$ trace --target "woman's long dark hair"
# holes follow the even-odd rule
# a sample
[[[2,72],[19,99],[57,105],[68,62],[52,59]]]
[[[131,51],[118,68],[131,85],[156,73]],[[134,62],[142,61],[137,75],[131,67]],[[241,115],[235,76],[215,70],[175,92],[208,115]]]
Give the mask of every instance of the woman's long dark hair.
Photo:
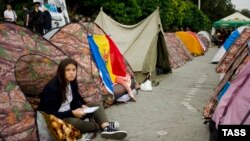
[[[67,59],[62,60],[58,67],[57,72],[57,77],[59,81],[61,94],[62,94],[62,102],[65,102],[66,98],[67,82],[66,78],[65,77],[65,69],[67,65],[72,64],[76,66],[76,70],[78,66],[76,61],[70,58],[65,58]],[[69,82],[74,85],[76,85],[76,87],[78,87],[77,78],[77,74],[76,77],[73,81]]]

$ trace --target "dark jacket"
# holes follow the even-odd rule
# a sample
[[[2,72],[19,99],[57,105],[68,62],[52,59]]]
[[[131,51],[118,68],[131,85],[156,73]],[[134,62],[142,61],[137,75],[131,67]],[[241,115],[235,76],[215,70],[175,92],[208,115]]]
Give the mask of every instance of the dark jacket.
[[[49,11],[45,10],[43,13],[44,23],[43,27],[44,25],[44,29],[50,30],[52,25],[52,21],[51,14],[50,15]]]
[[[32,16],[32,21],[34,25],[40,26],[44,24],[44,21],[43,14],[39,9],[37,13],[34,9],[31,14]]]
[[[53,79],[48,82],[44,88],[40,98],[40,103],[38,107],[38,110],[43,111],[48,114],[52,114],[59,118],[63,118],[74,117],[72,110],[79,108],[84,104],[83,100],[78,91],[78,86],[74,84],[71,83],[71,86],[73,98],[72,102],[70,104],[71,110],[70,110],[63,112],[58,112],[62,103],[62,99],[63,99],[62,95],[60,92],[59,81],[57,77],[54,77]]]

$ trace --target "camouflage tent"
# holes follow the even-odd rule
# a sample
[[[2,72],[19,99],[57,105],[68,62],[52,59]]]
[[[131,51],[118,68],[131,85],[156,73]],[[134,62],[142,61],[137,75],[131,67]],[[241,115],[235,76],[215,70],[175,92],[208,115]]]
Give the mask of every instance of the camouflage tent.
[[[104,97],[104,106],[107,107],[113,103],[114,101],[113,97],[112,97],[106,89],[103,83],[95,63],[94,63],[87,39],[87,35],[100,34],[105,34],[105,32],[96,24],[92,22],[84,22],[82,23],[71,23],[66,25],[61,28],[56,32],[49,39],[50,41],[68,55],[75,59],[79,64],[85,68],[85,69],[95,82],[101,90],[102,94]],[[126,92],[125,88],[119,84],[115,84],[114,87],[114,91],[115,97],[122,94],[125,94]],[[89,102],[97,100],[98,95],[92,95],[92,93],[83,93],[82,96],[83,96],[85,101]],[[129,71],[130,72],[128,73],[133,75],[133,72],[131,68],[127,62],[127,71]],[[131,87],[134,88],[134,85]]]
[[[208,48],[212,46],[211,38],[210,34],[206,31],[201,31],[197,33],[198,36],[206,48]]]
[[[218,97],[222,91],[223,87],[225,86],[227,82],[229,82],[235,78],[240,70],[250,61],[250,57],[248,53],[248,49],[246,41],[250,39],[250,30],[246,30],[245,32],[241,34],[241,38],[237,39],[231,47],[229,51],[223,56],[223,58],[218,66],[216,70],[219,72],[224,72],[225,74],[222,80],[221,80],[216,88],[213,93],[211,98],[209,100],[205,106],[203,111],[203,115],[206,120],[206,121],[210,120],[218,103]]]
[[[177,68],[184,65],[186,62],[191,61],[193,57],[186,48],[180,40],[175,34],[176,33],[164,33],[164,37],[166,41],[166,46],[169,54],[169,58],[171,66],[171,68]]]
[[[247,45],[247,42],[250,38],[250,28],[247,28],[243,30],[239,37],[239,38],[236,39],[229,49],[224,55],[218,64],[216,68],[216,72],[221,73],[226,73],[231,66],[237,58],[241,55],[244,50],[246,45]]]
[[[87,31],[84,26],[78,23],[73,23],[65,25],[61,28],[49,39],[51,43],[52,43],[69,56],[75,60],[76,60],[79,65],[83,67],[87,73],[89,77],[85,79],[93,79],[97,85],[98,85],[101,90],[102,94],[106,95],[109,94],[105,88],[103,84],[97,68],[95,64],[92,59],[90,50],[89,49],[87,38]],[[91,95],[96,93],[80,93],[84,98],[86,102],[89,102],[94,100],[98,100],[99,94],[95,95]]]
[[[0,70],[1,74],[0,87],[0,140],[38,140],[37,128],[35,121],[35,110],[37,106],[38,96],[44,86],[53,75],[57,67],[57,64],[63,59],[69,57],[60,49],[53,45],[48,41],[25,28],[9,23],[0,24]],[[99,95],[100,91],[98,86],[81,64],[78,70],[78,79],[80,91],[84,96],[87,93],[93,95]]]

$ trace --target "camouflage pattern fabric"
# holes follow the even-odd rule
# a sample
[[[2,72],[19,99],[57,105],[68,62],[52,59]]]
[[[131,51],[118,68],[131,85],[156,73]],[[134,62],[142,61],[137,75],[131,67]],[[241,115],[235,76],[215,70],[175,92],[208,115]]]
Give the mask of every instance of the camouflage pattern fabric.
[[[207,103],[204,107],[203,111],[203,115],[205,119],[205,123],[206,122],[212,119],[211,118],[215,110],[218,103],[218,96],[224,86],[225,86],[226,82],[233,80],[238,73],[250,60],[250,56],[248,55],[248,51],[247,46],[245,46],[243,51],[241,55],[234,61],[232,65],[228,71],[224,76],[222,80],[221,80],[216,88],[213,93],[211,97]]]
[[[218,64],[216,68],[216,72],[221,73],[226,73],[234,62],[236,58],[238,58],[242,53],[244,49],[244,48],[247,44],[247,42],[250,38],[250,28],[246,28],[235,41],[229,49],[224,55]]]
[[[42,37],[32,32],[27,29],[17,25],[9,23],[5,23],[0,25],[0,77],[1,75],[0,84],[0,140],[38,140],[37,129],[35,122],[35,112],[30,103],[33,103],[34,109],[37,101],[33,98],[37,96],[41,90],[49,77],[47,77],[39,66],[34,63],[28,63],[33,59],[43,61],[37,64],[47,64],[45,70],[49,74],[54,70],[53,64],[57,64],[63,59],[68,57],[62,50],[56,47]],[[100,92],[98,87],[91,77],[81,65],[78,70],[79,86],[81,93],[99,94]],[[38,57],[34,56],[30,57],[24,55],[39,55],[43,57]],[[41,76],[46,78],[42,83],[40,80]],[[54,63],[48,63],[45,62],[52,59]],[[47,59],[41,59],[45,57]],[[27,94],[25,98],[25,94]]]
[[[210,43],[208,39],[202,34],[197,34],[199,38],[203,44],[206,48],[205,52],[206,51],[207,51],[210,46]]]
[[[166,39],[167,48],[169,55],[169,57],[168,55],[170,61],[171,67],[172,68],[174,69],[184,65],[186,62],[191,61],[193,57],[192,56],[185,48],[184,46],[174,33],[165,33],[164,35],[165,41]]]
[[[88,104],[95,103],[103,101],[104,102],[104,106],[105,108],[109,107],[113,104],[114,100],[114,97],[108,92],[103,83],[98,70],[95,63],[94,62],[92,56],[87,39],[87,35],[90,34],[105,34],[104,32],[99,26],[92,22],[83,22],[81,23],[71,23],[66,25],[56,32],[49,40],[69,56],[70,56],[77,61],[80,65],[84,67],[86,72],[88,72],[89,76],[89,77],[85,79],[93,79],[100,89],[101,93],[100,94],[94,93],[80,93],[84,99],[84,101]],[[116,87],[116,85],[115,84],[114,89],[115,95],[117,91],[118,93],[126,91],[124,87]],[[134,75],[132,70],[130,66],[127,64],[127,70],[129,74]]]
[[[87,104],[96,103],[98,103],[102,101],[102,95],[109,95],[109,94],[105,87],[99,74],[99,72],[92,58],[91,51],[90,51],[87,39],[87,31],[84,26],[78,23],[71,23],[64,26],[57,31],[50,39],[51,42],[72,58],[77,61],[78,64],[84,68],[87,73],[83,76],[78,76],[79,80],[78,81],[79,84],[85,85],[85,83],[89,81],[93,81],[98,85],[98,89],[93,88],[91,93],[85,92],[80,86],[80,93],[84,100]],[[101,91],[101,93],[98,92]]]

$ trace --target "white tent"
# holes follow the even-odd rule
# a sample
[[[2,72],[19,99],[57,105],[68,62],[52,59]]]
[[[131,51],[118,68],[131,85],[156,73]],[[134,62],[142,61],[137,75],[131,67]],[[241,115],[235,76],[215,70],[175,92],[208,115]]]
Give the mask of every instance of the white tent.
[[[150,72],[155,71],[156,67],[161,67],[167,70],[171,70],[168,58],[168,54],[166,48],[166,44],[164,38],[162,26],[159,13],[158,7],[152,14],[142,21],[134,25],[124,25],[117,22],[111,18],[101,10],[97,17],[95,21],[107,34],[111,36],[111,37],[118,46],[118,47],[135,72],[141,72],[146,73]]]
[[[237,12],[233,13],[233,14],[226,17],[220,20],[227,21],[237,20],[242,21],[250,21],[250,18],[247,17],[238,12]]]
[[[224,18],[213,23],[213,28],[217,29],[222,28],[235,28],[249,24],[250,24],[250,18],[247,17],[238,12],[235,12],[235,13]]]

